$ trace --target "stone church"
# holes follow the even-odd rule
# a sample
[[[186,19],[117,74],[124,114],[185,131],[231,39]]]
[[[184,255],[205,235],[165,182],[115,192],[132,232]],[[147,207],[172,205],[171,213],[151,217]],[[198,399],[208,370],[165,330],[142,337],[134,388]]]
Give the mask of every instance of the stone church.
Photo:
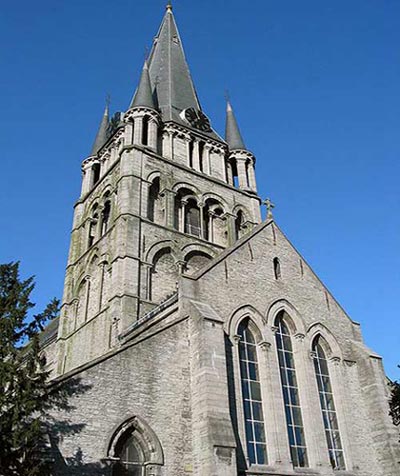
[[[54,382],[80,382],[82,389],[71,396],[69,409],[55,416],[75,430],[59,436],[53,446],[56,475],[205,476],[286,475],[399,476],[397,434],[388,415],[386,379],[380,357],[364,345],[359,324],[351,320],[273,220],[269,202],[267,219],[262,222],[255,173],[256,159],[245,144],[231,105],[227,105],[225,138],[220,137],[201,108],[187,63],[170,3],[127,111],[110,116],[107,106],[90,155],[83,162],[82,193],[76,202],[61,314],[46,330],[41,339]]]

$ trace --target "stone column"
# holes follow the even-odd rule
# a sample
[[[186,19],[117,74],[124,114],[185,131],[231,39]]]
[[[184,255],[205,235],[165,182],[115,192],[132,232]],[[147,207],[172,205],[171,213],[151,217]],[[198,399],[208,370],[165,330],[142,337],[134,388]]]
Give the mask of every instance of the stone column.
[[[130,145],[132,145],[133,141],[133,123],[130,121],[128,121],[125,126],[125,144],[129,146]]]
[[[164,189],[159,195],[164,198],[164,208],[165,212],[164,217],[164,225],[168,227],[173,228],[174,226],[175,210],[175,197],[176,193],[172,190]]]
[[[88,162],[90,163],[84,163],[82,166],[82,181],[81,196],[83,196],[89,192],[90,190],[91,180],[92,176],[91,171],[92,162]]]
[[[211,175],[211,168],[210,157],[210,153],[212,149],[212,146],[208,144],[205,144],[203,156],[203,172],[207,174],[207,175]]]
[[[165,130],[163,131],[162,150],[162,155],[168,159],[172,159],[173,157],[173,132],[169,130]]]
[[[232,166],[229,160],[230,159],[225,159],[226,161],[227,182],[227,183],[231,185],[235,184],[234,183],[233,178]]]
[[[257,192],[256,178],[255,175],[255,160],[253,159],[254,160],[250,160],[247,166],[249,183],[249,186],[252,191]]]
[[[196,171],[200,171],[200,165],[199,146],[199,142],[196,140],[194,140],[193,143],[193,167]]]
[[[141,116],[136,116],[134,119],[134,125],[133,144],[136,145],[142,145],[143,122],[143,117]]]
[[[199,209],[199,213],[200,229],[200,237],[203,239],[205,239],[204,226],[204,204],[200,203],[198,205]]]
[[[155,118],[150,117],[152,118],[149,118],[148,129],[148,146],[155,151],[157,151],[158,145],[158,124]]]
[[[246,169],[246,158],[238,157],[236,157],[236,161],[238,176],[239,188],[242,189],[247,189],[248,187]]]

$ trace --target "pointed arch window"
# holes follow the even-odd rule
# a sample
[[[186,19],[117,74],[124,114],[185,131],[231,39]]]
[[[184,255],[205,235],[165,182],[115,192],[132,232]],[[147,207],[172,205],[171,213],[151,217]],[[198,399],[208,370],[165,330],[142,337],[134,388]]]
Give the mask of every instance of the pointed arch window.
[[[267,449],[265,433],[261,391],[257,353],[257,348],[254,334],[249,325],[250,320],[244,320],[238,328],[239,342],[240,376],[241,380],[243,407],[245,424],[246,442],[248,459],[250,464],[267,464]]]
[[[326,355],[322,345],[320,335],[314,339],[312,348],[313,352],[315,373],[317,381],[321,408],[325,431],[330,461],[333,469],[341,470],[345,470],[344,453],[342,446],[336,411]]]
[[[285,313],[281,312],[277,317],[275,324],[277,329],[276,334],[276,340],[279,364],[282,390],[284,402],[289,444],[292,461],[294,467],[304,467],[308,466],[307,450],[305,441],[301,407],[300,402],[291,337],[289,329],[284,319]]]
[[[116,450],[116,455],[119,460],[114,467],[113,472],[113,476],[144,476],[144,455],[142,449],[134,437],[133,433],[130,433],[118,443]]]

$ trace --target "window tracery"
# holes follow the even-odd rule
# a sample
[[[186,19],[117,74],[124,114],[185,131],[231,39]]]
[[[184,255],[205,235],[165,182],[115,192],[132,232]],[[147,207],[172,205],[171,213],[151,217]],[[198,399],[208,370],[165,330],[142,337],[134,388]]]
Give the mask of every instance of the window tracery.
[[[318,336],[314,339],[312,348],[313,352],[313,359],[315,372],[318,388],[321,409],[330,461],[333,469],[341,470],[345,469],[344,453],[341,441],[337,415],[334,401],[334,397],[331,383],[328,364],[325,352],[321,343],[321,337]]]
[[[276,340],[280,373],[282,390],[284,402],[288,437],[290,450],[292,461],[294,467],[304,467],[308,466],[308,460],[299,394],[291,336],[289,328],[285,322],[284,317],[285,314],[283,310],[277,317],[275,321],[276,333]]]
[[[242,400],[245,424],[247,455],[250,464],[267,464],[267,451],[261,390],[256,342],[254,334],[249,325],[249,320],[244,320],[238,327],[239,345],[240,377],[241,378]]]

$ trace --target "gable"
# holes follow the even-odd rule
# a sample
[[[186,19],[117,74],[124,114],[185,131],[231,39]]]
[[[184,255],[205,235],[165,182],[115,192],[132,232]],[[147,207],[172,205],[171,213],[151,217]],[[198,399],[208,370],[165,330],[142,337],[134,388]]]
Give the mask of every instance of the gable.
[[[359,325],[352,321],[275,223],[272,220],[261,224],[232,247],[224,252],[192,277],[184,277],[182,281],[182,294],[198,301],[209,304],[224,321],[227,332],[232,335],[232,322],[241,310],[251,307],[254,315],[258,315],[264,325],[274,326],[274,320],[279,310],[285,309],[294,321],[297,333],[305,334],[313,329],[324,328],[341,343],[341,347],[351,353],[351,341],[362,342]],[[277,276],[276,261],[279,267]]]

